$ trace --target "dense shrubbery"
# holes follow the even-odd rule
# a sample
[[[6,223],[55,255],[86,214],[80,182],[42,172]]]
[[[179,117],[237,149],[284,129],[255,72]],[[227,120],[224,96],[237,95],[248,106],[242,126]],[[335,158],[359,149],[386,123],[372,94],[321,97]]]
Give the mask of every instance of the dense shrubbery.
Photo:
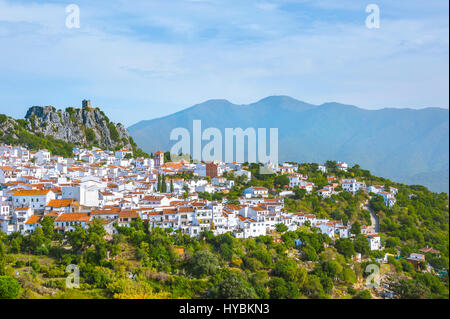
[[[109,122],[107,123],[110,134],[111,139],[115,142],[118,143],[120,142],[120,137],[118,132],[114,124],[115,123]]]
[[[18,138],[14,138],[11,134],[6,134],[0,137],[0,141],[7,144],[24,146],[32,150],[46,149],[50,151],[53,155],[59,155],[65,157],[71,157],[74,145],[63,141],[55,139],[50,136],[45,137],[41,134],[35,135],[27,131],[21,127],[17,127],[15,134]],[[21,123],[18,121],[19,125]]]
[[[438,194],[430,192],[425,187],[411,186],[412,187],[402,186],[396,196],[398,202],[393,208],[389,209],[385,206],[380,204],[380,197],[373,197],[370,203],[379,216],[381,232],[385,234],[385,238],[386,246],[400,249],[405,246],[409,248],[409,251],[405,250],[406,254],[427,246],[432,247],[440,251],[443,258],[437,258],[430,255],[426,258],[435,263],[444,269],[448,269],[449,225],[448,195],[444,193]],[[410,198],[411,193],[415,195]]]
[[[97,142],[95,133],[92,129],[88,128],[85,128],[85,132],[86,140],[88,143],[89,144],[95,143]]]
[[[20,284],[13,278],[9,276],[0,276],[0,299],[12,299],[17,298],[20,292],[21,288]]]

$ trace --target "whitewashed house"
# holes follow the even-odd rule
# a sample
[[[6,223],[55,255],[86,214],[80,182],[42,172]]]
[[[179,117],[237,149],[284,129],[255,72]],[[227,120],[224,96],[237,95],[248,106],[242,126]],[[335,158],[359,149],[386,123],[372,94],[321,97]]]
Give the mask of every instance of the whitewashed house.
[[[45,206],[52,200],[55,199],[55,194],[50,190],[37,190],[31,189],[33,190],[24,190],[14,191],[12,195],[12,202],[14,207],[29,207],[34,210],[44,210]]]
[[[367,240],[369,241],[370,249],[373,250],[380,250],[381,248],[381,239],[379,235],[377,234],[369,234],[371,235],[366,235]]]
[[[268,189],[264,187],[259,187],[253,186],[248,188],[243,191],[244,196],[248,198],[257,197],[262,197],[264,198],[268,196]]]

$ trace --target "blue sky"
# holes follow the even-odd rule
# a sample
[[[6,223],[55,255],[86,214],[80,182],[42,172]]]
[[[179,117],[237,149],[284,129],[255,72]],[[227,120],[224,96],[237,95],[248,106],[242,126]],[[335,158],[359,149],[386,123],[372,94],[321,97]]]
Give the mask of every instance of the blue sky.
[[[163,116],[209,99],[227,99],[236,104],[248,104],[270,95],[287,95],[314,104],[335,101],[371,109],[387,107],[449,107],[448,79],[449,43],[448,0],[375,1],[343,0],[238,0],[199,0],[33,1],[18,1],[0,0],[0,112],[21,119],[31,105],[52,105],[56,107],[79,106],[83,98],[90,98],[94,106],[100,106],[112,120],[129,126],[140,120]],[[379,4],[381,14],[380,29],[366,29],[366,6],[371,3]],[[80,7],[80,29],[65,28],[66,13],[64,8],[72,2]]]

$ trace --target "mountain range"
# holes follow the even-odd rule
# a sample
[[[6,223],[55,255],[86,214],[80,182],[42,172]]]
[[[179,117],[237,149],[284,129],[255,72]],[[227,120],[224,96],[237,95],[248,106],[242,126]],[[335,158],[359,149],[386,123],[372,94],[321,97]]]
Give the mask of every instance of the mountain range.
[[[168,151],[175,142],[169,140],[171,130],[178,127],[185,127],[192,133],[193,120],[202,120],[202,130],[211,127],[218,128],[223,133],[225,128],[278,128],[279,161],[316,162],[322,163],[328,160],[344,161],[351,165],[356,163],[375,174],[403,183],[424,185],[437,192],[449,191],[449,109],[434,108],[412,109],[387,108],[375,110],[370,110],[334,102],[317,105],[306,103],[287,96],[270,96],[255,103],[244,105],[237,105],[225,100],[210,100],[164,117],[141,121],[128,128],[130,134],[138,145],[146,152],[161,150]]]

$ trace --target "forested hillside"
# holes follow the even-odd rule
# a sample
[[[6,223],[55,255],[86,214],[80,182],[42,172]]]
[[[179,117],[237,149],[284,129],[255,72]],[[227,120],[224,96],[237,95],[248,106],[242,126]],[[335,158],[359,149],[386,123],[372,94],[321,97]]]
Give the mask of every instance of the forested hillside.
[[[449,238],[449,214],[447,193],[433,193],[421,186],[408,186],[373,176],[370,172],[355,166],[347,172],[335,170],[332,162],[328,162],[329,174],[324,174],[317,170],[317,164],[301,164],[298,171],[309,176],[319,185],[332,175],[340,178],[351,177],[363,180],[369,185],[390,185],[398,188],[398,202],[391,208],[387,208],[377,195],[360,192],[354,195],[345,191],[324,200],[314,192],[309,195],[300,190],[285,201],[285,210],[296,212],[312,212],[318,216],[352,222],[353,239],[332,239],[318,230],[307,225],[299,227],[296,231],[288,231],[280,223],[270,235],[247,239],[237,239],[228,234],[215,236],[210,232],[203,232],[199,239],[168,229],[155,228],[151,230],[139,219],[129,227],[118,227],[118,234],[108,237],[101,221],[95,220],[87,230],[77,226],[75,231],[63,235],[54,232],[52,218],[46,216],[33,235],[25,236],[15,233],[9,236],[0,233],[0,274],[12,281],[7,284],[15,293],[15,297],[28,298],[238,298],[380,298],[377,289],[367,287],[367,265],[380,266],[381,284],[390,286],[395,298],[448,298]],[[380,221],[383,251],[371,251],[366,238],[360,234],[360,228],[371,223],[367,208],[373,209]],[[250,168],[255,174],[249,185],[265,185],[276,195],[286,181],[283,176],[258,175],[258,168],[254,164]],[[426,253],[426,262],[431,268],[417,269],[404,258],[426,247],[431,247],[440,253]],[[66,288],[66,267],[71,264],[78,265],[82,282],[77,290]],[[241,194],[245,180],[232,176],[226,177],[235,180],[236,185],[229,194],[217,199],[233,203]],[[377,261],[387,257],[387,264]],[[357,253],[361,253],[361,260],[355,259]]]

